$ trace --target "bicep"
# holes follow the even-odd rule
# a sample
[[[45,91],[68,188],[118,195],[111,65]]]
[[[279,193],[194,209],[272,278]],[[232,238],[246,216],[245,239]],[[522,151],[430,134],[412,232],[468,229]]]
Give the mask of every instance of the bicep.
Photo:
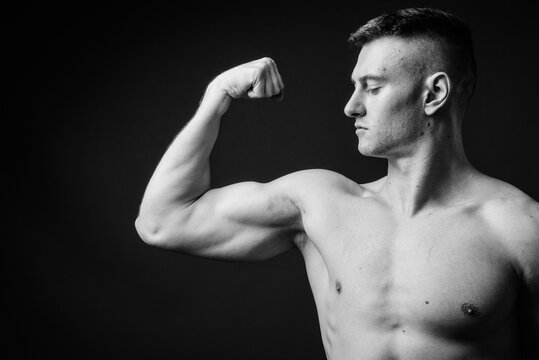
[[[269,183],[244,182],[208,191],[195,201],[181,209],[168,220],[170,225],[164,247],[194,255],[225,260],[258,260],[270,258],[288,250],[293,247],[293,238],[301,231],[301,214],[295,200],[291,194],[286,179],[279,179]]]

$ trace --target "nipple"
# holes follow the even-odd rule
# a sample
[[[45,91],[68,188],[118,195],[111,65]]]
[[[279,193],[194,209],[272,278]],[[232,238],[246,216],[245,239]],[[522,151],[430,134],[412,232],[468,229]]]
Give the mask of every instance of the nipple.
[[[480,313],[479,309],[475,304],[467,303],[463,303],[461,306],[461,311],[468,317],[475,319],[480,317]]]

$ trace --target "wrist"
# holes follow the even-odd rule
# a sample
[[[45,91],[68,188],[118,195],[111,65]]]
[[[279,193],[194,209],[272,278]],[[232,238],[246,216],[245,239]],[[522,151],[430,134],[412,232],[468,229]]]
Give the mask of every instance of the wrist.
[[[214,79],[207,87],[203,97],[200,102],[200,108],[209,111],[213,112],[219,116],[223,115],[227,110],[229,106],[232,99],[220,84],[218,79]]]

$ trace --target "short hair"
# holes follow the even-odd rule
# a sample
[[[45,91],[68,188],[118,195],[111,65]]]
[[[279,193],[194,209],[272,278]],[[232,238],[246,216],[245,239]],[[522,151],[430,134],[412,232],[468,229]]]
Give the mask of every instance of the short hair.
[[[366,44],[382,37],[398,37],[410,39],[424,39],[437,42],[442,42],[443,56],[457,76],[457,93],[461,92],[463,101],[466,106],[473,95],[477,77],[477,71],[473,48],[473,43],[470,29],[466,23],[450,13],[441,10],[429,8],[408,8],[398,10],[393,13],[385,14],[371,20],[350,35],[348,41],[361,49]]]

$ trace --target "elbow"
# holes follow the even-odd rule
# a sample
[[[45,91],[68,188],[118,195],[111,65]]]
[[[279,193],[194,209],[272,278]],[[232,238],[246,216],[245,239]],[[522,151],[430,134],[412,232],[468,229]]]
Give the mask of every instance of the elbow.
[[[140,216],[139,215],[135,221],[135,228],[139,236],[143,242],[150,246],[163,247],[164,243],[161,228],[160,226],[156,224],[151,222],[151,221]]]
[[[178,226],[171,226],[169,222],[157,221],[154,219],[139,215],[135,221],[135,227],[138,234],[142,241],[148,245],[166,250],[181,251],[185,245],[184,237],[180,235],[181,233]]]

